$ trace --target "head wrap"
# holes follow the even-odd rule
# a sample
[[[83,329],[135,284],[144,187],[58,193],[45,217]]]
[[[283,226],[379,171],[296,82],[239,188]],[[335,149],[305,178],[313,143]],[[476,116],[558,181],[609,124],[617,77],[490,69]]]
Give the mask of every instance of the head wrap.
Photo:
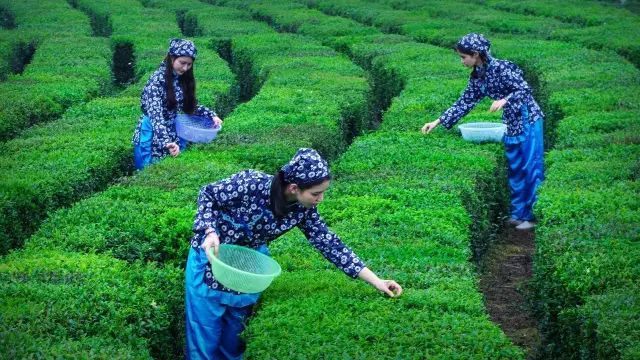
[[[483,55],[487,58],[491,58],[490,49],[491,43],[481,34],[471,33],[462,37],[456,44],[456,48],[461,48],[466,50],[475,51]]]
[[[299,185],[303,185],[328,179],[330,175],[327,163],[319,154],[316,150],[308,148],[300,148],[288,164],[284,165],[281,169],[284,175],[284,179],[286,183],[294,183]]]
[[[169,55],[177,57],[186,56],[190,57],[195,60],[197,55],[197,50],[193,42],[185,39],[179,39],[175,38],[170,41],[168,53]]]

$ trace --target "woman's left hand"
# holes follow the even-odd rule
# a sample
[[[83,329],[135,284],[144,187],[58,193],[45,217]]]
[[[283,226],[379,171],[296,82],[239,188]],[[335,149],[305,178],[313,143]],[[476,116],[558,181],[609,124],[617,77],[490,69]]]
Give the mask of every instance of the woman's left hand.
[[[393,297],[400,296],[402,292],[403,291],[401,286],[393,280],[383,280],[381,279],[380,281],[373,284],[377,289],[385,293],[390,297]]]
[[[364,267],[357,276],[370,284],[380,291],[386,294],[391,297],[395,297],[399,296],[402,292],[402,288],[399,284],[392,280],[385,280],[381,279],[367,267]]]
[[[214,123],[214,127],[220,127],[220,126],[222,123],[222,119],[220,118],[216,115],[215,114],[212,118],[212,119]]]
[[[505,99],[501,99],[493,102],[489,110],[490,112],[494,112],[499,110],[503,108],[503,107],[507,102],[507,100]]]

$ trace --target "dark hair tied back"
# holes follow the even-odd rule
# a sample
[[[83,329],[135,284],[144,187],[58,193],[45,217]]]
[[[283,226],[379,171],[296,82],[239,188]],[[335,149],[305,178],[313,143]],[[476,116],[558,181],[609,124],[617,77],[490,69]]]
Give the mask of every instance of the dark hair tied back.
[[[196,106],[195,79],[193,73],[193,66],[180,77],[180,87],[182,88],[184,95],[182,111],[188,114],[193,114]],[[168,109],[174,111],[177,109],[177,102],[175,94],[175,90],[173,84],[173,67],[172,65],[175,58],[168,54],[165,59],[166,68],[164,77],[165,79],[167,95],[166,98]]]

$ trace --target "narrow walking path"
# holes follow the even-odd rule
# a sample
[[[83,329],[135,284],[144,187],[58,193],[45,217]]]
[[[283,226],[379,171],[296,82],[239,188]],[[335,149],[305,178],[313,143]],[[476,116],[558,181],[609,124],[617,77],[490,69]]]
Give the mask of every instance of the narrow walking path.
[[[527,284],[532,275],[532,259],[535,249],[535,231],[520,231],[506,225],[500,234],[499,239],[485,256],[480,267],[480,286],[485,298],[486,307],[492,320],[497,323],[509,338],[517,345],[523,348],[527,353],[527,359],[535,359],[539,347],[540,339],[536,320],[531,311],[527,302]]]

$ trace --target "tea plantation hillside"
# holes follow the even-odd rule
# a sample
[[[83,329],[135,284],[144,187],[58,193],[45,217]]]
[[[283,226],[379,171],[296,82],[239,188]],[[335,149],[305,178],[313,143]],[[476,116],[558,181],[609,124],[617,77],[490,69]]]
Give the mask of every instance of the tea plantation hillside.
[[[0,359],[184,359],[185,333],[184,274],[199,188],[248,168],[273,174],[302,147],[316,148],[330,163],[333,182],[318,209],[331,229],[382,278],[396,280],[405,290],[400,297],[388,298],[364,282],[347,277],[313,248],[299,230],[293,230],[268,246],[283,272],[261,296],[243,333],[247,359],[640,359],[640,141],[640,5],[637,1],[533,0],[366,0],[0,0],[0,271]],[[522,69],[544,114],[545,180],[538,195],[532,277],[526,285],[527,307],[538,323],[537,349],[523,348],[490,317],[479,283],[481,265],[501,234],[510,207],[503,144],[465,142],[456,128],[448,132],[439,127],[426,137],[419,129],[447,109],[465,88],[470,75],[452,48],[459,38],[472,31],[490,38],[494,57],[513,61]],[[140,92],[165,55],[171,38],[189,38],[199,49],[194,65],[198,102],[216,111],[225,121],[217,139],[207,144],[192,144],[177,157],[168,157],[140,171],[134,171],[132,135],[140,116]],[[485,98],[462,122],[500,122],[500,113],[486,112],[492,102]]]

